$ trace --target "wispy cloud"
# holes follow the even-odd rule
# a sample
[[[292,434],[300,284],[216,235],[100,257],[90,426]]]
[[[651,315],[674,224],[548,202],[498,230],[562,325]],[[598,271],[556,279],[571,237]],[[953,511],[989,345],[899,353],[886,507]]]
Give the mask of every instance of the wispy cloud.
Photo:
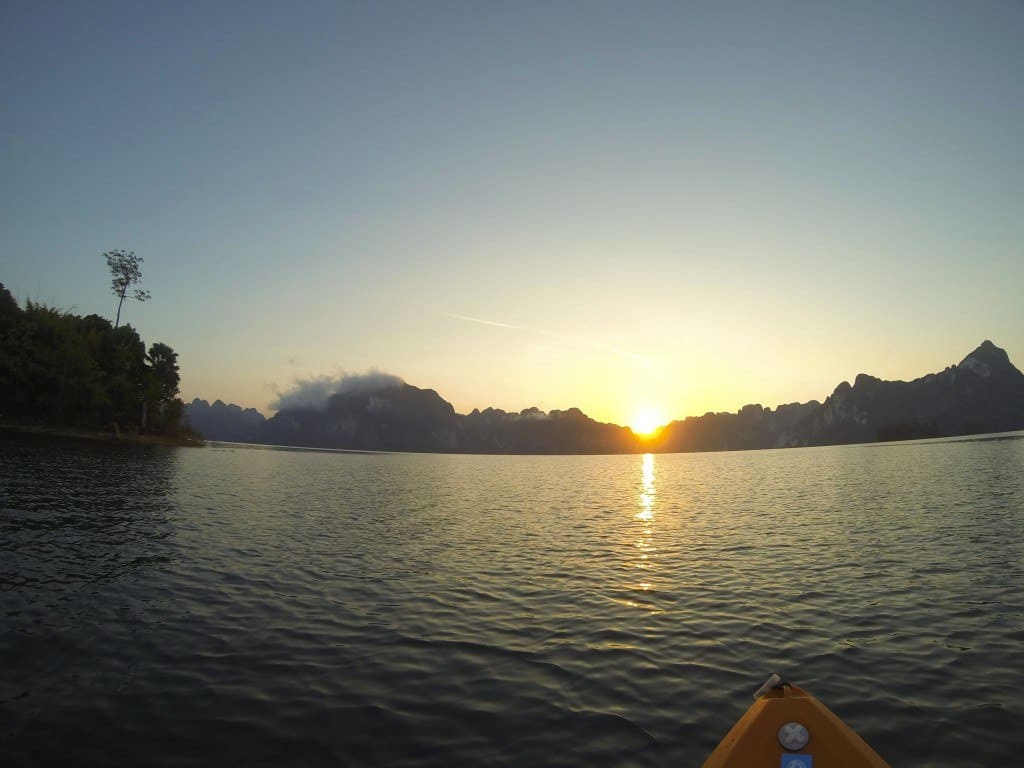
[[[616,346],[578,336],[559,333],[533,326],[502,322],[489,319],[448,312],[442,312],[447,317],[466,322],[526,332],[535,334],[577,346],[609,353],[619,357],[639,363],[648,368],[656,368],[655,363],[651,359]]]
[[[417,306],[426,311],[459,321],[529,333],[548,338],[575,346],[607,353],[637,363],[650,370],[659,370],[660,366],[650,358],[613,345],[587,338],[553,331],[529,325],[505,322],[447,311],[438,306],[421,301],[405,299],[406,304]],[[389,298],[384,292],[374,292],[373,295],[383,300]]]

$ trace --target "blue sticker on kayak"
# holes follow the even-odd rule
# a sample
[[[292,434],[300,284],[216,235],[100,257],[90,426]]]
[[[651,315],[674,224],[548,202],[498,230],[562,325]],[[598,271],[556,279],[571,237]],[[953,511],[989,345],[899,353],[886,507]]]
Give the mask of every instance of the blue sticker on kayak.
[[[812,768],[813,756],[809,754],[790,754],[784,753],[781,758],[781,768]]]

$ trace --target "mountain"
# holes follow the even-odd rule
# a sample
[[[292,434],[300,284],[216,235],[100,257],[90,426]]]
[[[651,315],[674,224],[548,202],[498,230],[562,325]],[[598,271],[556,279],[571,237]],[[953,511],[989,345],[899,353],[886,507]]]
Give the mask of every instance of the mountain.
[[[886,381],[861,373],[852,386],[847,382],[841,383],[818,411],[801,425],[797,444],[814,445],[871,441],[893,437],[917,437],[966,434],[1024,429],[1024,376],[1010,361],[1005,351],[986,340],[958,364],[909,382]]]
[[[518,413],[508,413],[499,409],[488,408],[483,411],[475,410],[466,416],[460,417],[460,445],[464,451],[482,453],[550,453],[554,454],[577,453],[629,453],[645,450],[631,430],[625,427],[595,421],[576,408],[546,412],[531,407]]]
[[[184,420],[195,430],[211,439],[235,442],[258,442],[266,418],[253,408],[244,409],[234,404],[226,404],[217,399],[212,405],[204,400],[196,398],[184,407]]]
[[[1014,367],[1005,352],[987,340],[956,365],[912,381],[886,381],[861,373],[853,383],[841,382],[824,402],[790,403],[772,409],[756,404],[745,406],[735,413],[712,413],[671,422],[653,439],[640,439],[627,428],[595,421],[576,408],[544,412],[532,407],[516,413],[490,408],[461,415],[433,389],[421,389],[395,379],[372,389],[362,388],[331,394],[323,408],[289,407],[266,420],[256,411],[217,401],[211,406],[198,398],[185,408],[189,422],[209,439],[363,450],[482,453],[613,453],[741,450],[865,442],[1024,429],[1024,374]]]
[[[668,452],[756,449],[852,443],[945,436],[1024,429],[1024,375],[1012,365],[1005,351],[986,340],[958,364],[909,382],[882,380],[864,373],[858,375],[853,385],[843,381],[823,403],[813,402],[779,406],[775,411],[756,405],[745,406],[737,413],[711,413],[667,424],[651,449]]]
[[[285,445],[392,451],[451,451],[459,449],[458,417],[452,405],[443,399],[433,390],[425,390],[406,384],[373,390],[330,395],[324,409],[300,408],[280,411],[267,422],[262,431],[261,442]]]
[[[461,416],[436,391],[404,384],[374,390],[331,395],[324,409],[292,409],[281,411],[265,423],[260,441],[277,444],[369,450],[492,453],[614,453],[641,450],[632,432],[626,428],[594,421],[577,409],[546,413],[533,407],[514,414],[491,408]]]
[[[661,452],[687,452],[760,449],[804,444],[802,426],[823,407],[817,400],[806,403],[793,403],[778,406],[774,411],[759,404],[746,405],[736,413],[709,413],[699,417],[692,417],[669,423],[651,443],[649,450]]]

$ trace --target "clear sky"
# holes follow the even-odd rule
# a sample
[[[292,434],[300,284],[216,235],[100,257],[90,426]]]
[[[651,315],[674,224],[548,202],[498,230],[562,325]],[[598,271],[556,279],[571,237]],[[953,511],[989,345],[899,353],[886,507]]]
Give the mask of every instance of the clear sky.
[[[221,399],[263,409],[300,379],[376,369],[437,390],[461,412],[490,405],[511,410],[579,407],[598,419],[627,423],[645,406],[671,417],[826,397],[837,383],[864,371],[886,378],[912,378],[954,363],[988,337],[1024,365],[1024,4],[1017,2],[824,3],[133,2],[5,2],[0,15],[0,277],[17,297],[113,318],[116,307],[101,253],[117,247],[141,254],[151,302],[127,304],[122,315],[148,342],[165,341],[180,354],[183,398]]]

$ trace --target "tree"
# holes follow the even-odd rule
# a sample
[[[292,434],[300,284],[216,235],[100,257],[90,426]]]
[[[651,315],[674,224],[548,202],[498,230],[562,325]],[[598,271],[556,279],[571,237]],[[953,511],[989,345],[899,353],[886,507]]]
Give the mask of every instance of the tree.
[[[182,434],[183,406],[178,396],[179,378],[178,354],[168,345],[156,342],[147,351],[142,340],[132,327],[116,328],[105,318],[95,315],[84,317],[29,301],[22,309],[7,289],[0,283],[0,421],[19,424],[70,426],[88,429],[106,429],[112,424],[124,425],[132,431],[141,413],[150,412],[148,431],[168,435]]]
[[[114,329],[118,328],[121,309],[125,298],[133,298],[141,302],[148,300],[151,296],[150,292],[136,288],[130,297],[127,292],[131,286],[139,284],[142,278],[141,265],[144,261],[143,257],[137,257],[133,251],[126,251],[117,249],[103,254],[112,275],[112,291],[119,299],[117,314]]]
[[[177,361],[178,355],[170,346],[158,342],[151,346],[147,355],[147,380],[145,398],[145,412],[143,427],[149,426],[162,431],[175,430],[180,426],[183,404],[176,398],[180,381]]]
[[[0,333],[17,319],[21,312],[16,300],[3,283],[0,283]]]
[[[177,361],[178,355],[171,347],[163,343],[157,342],[152,345],[147,355],[151,379],[155,393],[160,402],[168,402],[177,395],[180,379]]]

